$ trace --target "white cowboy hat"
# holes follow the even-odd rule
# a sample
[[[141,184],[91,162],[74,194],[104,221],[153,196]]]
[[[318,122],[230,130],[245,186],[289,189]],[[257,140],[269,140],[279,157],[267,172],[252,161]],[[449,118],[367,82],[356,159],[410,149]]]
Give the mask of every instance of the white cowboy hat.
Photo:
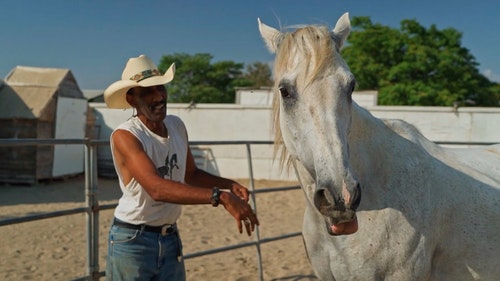
[[[104,92],[104,99],[108,108],[113,108],[124,109],[132,107],[126,100],[126,94],[129,89],[136,87],[147,87],[167,84],[173,80],[175,72],[175,62],[170,66],[163,76],[153,62],[146,55],[141,55],[138,57],[129,59],[123,71],[121,79],[122,79],[111,84]]]

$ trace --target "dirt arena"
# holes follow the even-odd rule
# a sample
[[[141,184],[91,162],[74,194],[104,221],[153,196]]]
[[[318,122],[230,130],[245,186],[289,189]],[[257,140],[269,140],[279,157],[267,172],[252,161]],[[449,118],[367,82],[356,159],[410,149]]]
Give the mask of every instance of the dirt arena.
[[[0,227],[0,250],[5,258],[0,259],[0,280],[73,280],[87,275],[86,219],[84,213]],[[82,175],[74,178],[29,186],[0,185],[0,220],[29,214],[36,214],[85,206],[84,180]],[[239,234],[235,221],[222,207],[216,208],[205,206],[184,206],[182,215],[178,223],[184,246],[184,255],[206,250],[255,240],[255,236],[249,237],[245,234]],[[259,280],[257,251],[255,246],[185,260],[186,261],[187,280]],[[258,193],[256,207],[261,224],[259,231],[261,239],[274,237],[282,234],[301,231],[305,200],[301,190]],[[296,281],[317,280],[306,256],[301,237],[298,236],[261,245],[263,275],[265,280],[277,280]],[[99,248],[99,270],[104,272],[107,247],[107,235],[113,214],[113,210],[105,210],[100,213]],[[116,180],[99,178],[98,183],[100,204],[116,203],[121,193]],[[255,181],[256,188],[297,185],[295,182],[260,181]],[[248,180],[239,181],[248,186]]]

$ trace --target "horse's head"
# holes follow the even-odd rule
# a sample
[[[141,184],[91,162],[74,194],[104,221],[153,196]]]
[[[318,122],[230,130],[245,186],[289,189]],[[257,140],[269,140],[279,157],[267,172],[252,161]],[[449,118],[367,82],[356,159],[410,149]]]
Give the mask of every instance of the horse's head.
[[[276,128],[276,143],[284,143],[290,159],[300,162],[315,183],[315,188],[311,190],[305,189],[307,198],[324,217],[330,234],[351,234],[357,231],[357,221],[355,211],[359,204],[361,193],[359,184],[350,170],[348,139],[351,124],[352,94],[355,84],[355,78],[338,52],[350,32],[350,22],[347,12],[338,21],[333,31],[323,26],[307,26],[288,33],[281,32],[264,24],[259,21],[259,30],[267,46],[276,56],[274,65],[275,93],[274,103]]]

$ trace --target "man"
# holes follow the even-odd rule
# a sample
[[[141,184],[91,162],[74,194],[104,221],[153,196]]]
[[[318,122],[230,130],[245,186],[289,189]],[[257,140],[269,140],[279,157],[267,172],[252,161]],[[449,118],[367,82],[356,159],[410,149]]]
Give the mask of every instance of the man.
[[[166,114],[167,91],[165,85],[174,79],[175,65],[171,65],[164,75],[159,72],[156,66],[148,57],[142,55],[128,60],[122,75],[122,79],[110,85],[104,92],[105,102],[109,108],[134,108],[138,113],[114,130],[110,138],[111,149],[115,167],[123,194],[114,213],[115,217],[109,235],[106,275],[108,280],[185,280],[185,270],[182,255],[182,245],[177,229],[176,223],[181,211],[181,204],[212,204],[215,208],[220,204],[235,218],[239,232],[242,233],[243,225],[249,236],[259,222],[248,202],[249,196],[248,189],[232,180],[212,175],[197,168],[188,145],[188,137],[183,122],[176,116]]]

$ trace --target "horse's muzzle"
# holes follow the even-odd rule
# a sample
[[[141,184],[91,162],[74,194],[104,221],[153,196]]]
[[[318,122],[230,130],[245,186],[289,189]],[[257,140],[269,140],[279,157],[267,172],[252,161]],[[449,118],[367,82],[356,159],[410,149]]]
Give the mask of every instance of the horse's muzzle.
[[[356,182],[353,189],[346,186],[343,187],[341,192],[334,193],[326,188],[318,188],[315,193],[314,198],[314,202],[317,209],[321,214],[331,220],[331,223],[336,224],[348,221],[355,219],[355,211],[359,206],[361,199],[361,189],[359,183]]]
[[[324,218],[327,230],[330,235],[347,235],[355,233],[358,229],[358,223],[356,214],[356,210],[360,204],[361,196],[361,189],[359,183],[355,182],[354,188],[349,189],[345,184],[342,188],[342,191],[335,194],[328,189],[324,188],[317,189],[314,196],[314,202],[317,209]]]

